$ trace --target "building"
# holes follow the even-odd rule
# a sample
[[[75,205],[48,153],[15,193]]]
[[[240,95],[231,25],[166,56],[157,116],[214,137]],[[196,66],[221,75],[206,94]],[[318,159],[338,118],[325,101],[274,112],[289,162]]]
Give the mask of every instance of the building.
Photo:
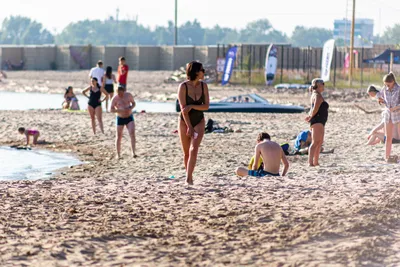
[[[372,45],[374,23],[373,19],[360,19],[355,19],[354,38],[354,47],[368,46]],[[334,31],[333,35],[335,40],[340,39],[344,40],[346,45],[350,45],[351,27],[351,20],[345,19],[340,20],[334,20]]]

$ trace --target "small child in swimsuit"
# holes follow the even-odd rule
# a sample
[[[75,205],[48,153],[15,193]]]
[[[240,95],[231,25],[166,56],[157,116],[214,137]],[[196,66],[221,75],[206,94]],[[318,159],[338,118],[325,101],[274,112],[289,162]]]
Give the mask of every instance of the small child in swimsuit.
[[[36,145],[39,137],[40,136],[40,132],[38,130],[26,129],[23,127],[18,128],[18,130],[19,134],[25,134],[26,138],[26,145],[29,145],[30,137],[31,136],[33,136],[33,144]]]

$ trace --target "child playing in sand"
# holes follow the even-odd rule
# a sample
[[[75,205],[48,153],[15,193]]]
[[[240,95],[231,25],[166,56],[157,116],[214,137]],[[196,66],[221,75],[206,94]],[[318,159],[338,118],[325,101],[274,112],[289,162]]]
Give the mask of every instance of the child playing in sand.
[[[33,136],[33,144],[36,145],[39,137],[40,136],[40,132],[38,130],[26,129],[24,127],[20,127],[18,130],[19,133],[21,134],[25,134],[26,138],[26,145],[29,145],[30,140],[30,136]]]

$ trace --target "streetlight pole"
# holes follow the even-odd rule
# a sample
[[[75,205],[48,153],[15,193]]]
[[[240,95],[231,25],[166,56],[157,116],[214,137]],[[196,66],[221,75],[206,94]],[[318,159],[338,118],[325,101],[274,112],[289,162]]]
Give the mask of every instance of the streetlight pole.
[[[177,8],[177,0],[175,0],[175,24],[174,39],[174,45],[176,46],[178,43],[178,33],[177,18],[177,13],[178,15]]]
[[[350,44],[350,57],[349,76],[349,85],[352,86],[352,82],[353,66],[354,56],[353,52],[354,48],[354,37],[355,19],[355,4],[356,0],[353,0],[352,17],[351,33]]]

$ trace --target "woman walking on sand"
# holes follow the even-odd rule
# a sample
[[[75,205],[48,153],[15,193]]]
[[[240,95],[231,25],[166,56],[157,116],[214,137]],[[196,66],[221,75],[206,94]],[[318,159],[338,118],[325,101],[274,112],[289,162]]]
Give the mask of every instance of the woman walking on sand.
[[[309,148],[309,155],[308,159],[310,167],[319,166],[319,157],[324,139],[325,125],[327,121],[328,117],[328,113],[329,105],[322,96],[322,92],[324,91],[324,80],[317,78],[312,81],[310,88],[312,92],[311,101],[311,108],[309,114],[305,120],[310,123],[312,138],[311,144]]]
[[[204,79],[204,75],[205,71],[202,64],[197,61],[188,62],[186,69],[187,81],[186,81],[179,85],[178,96],[181,112],[178,123],[179,135],[184,156],[184,164],[186,171],[186,182],[189,184],[193,184],[193,177],[192,177],[197,158],[198,150],[204,134],[205,128],[204,111],[208,110],[209,106],[209,93],[207,84],[200,80]]]
[[[385,147],[385,160],[389,162],[398,160],[390,158],[391,153],[393,137],[393,127],[400,127],[400,96],[399,91],[400,87],[397,83],[394,75],[391,71],[390,73],[384,76],[383,80],[384,86],[380,94],[379,102],[385,104],[386,108],[383,113],[385,133],[386,138]]]
[[[91,86],[88,87],[82,91],[82,94],[88,98],[89,99],[88,104],[88,111],[90,115],[92,128],[94,135],[96,135],[96,130],[95,117],[97,117],[101,131],[104,135],[104,133],[102,118],[102,109],[101,102],[105,101],[108,97],[108,93],[104,90],[104,88],[99,85],[97,78],[93,77],[91,80]],[[101,96],[102,92],[105,96],[101,101]],[[90,94],[88,97],[86,93],[90,90]]]

